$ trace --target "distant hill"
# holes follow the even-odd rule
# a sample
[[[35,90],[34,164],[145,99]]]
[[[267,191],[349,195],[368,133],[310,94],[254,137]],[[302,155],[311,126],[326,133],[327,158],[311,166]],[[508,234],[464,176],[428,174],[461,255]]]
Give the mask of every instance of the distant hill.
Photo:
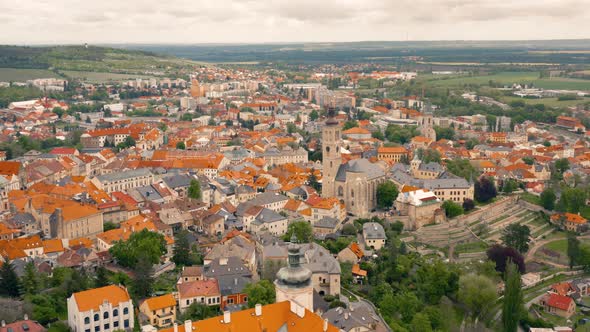
[[[151,51],[137,50],[128,50],[119,48],[92,46],[52,46],[36,47],[0,45],[0,68],[45,69],[56,71],[76,71],[146,74],[150,74],[168,71],[180,70],[184,66],[198,63],[177,58],[172,55],[159,55]]]

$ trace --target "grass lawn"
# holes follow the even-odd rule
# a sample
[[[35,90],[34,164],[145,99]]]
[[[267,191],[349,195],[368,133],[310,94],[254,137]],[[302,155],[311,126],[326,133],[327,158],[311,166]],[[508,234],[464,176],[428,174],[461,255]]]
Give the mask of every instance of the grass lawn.
[[[455,248],[454,253],[458,254],[463,253],[467,253],[482,252],[486,250],[487,250],[488,246],[487,244],[481,241],[477,241],[479,242],[474,242],[462,243],[455,246]]]
[[[515,96],[504,96],[500,98],[500,101],[508,104],[513,101],[521,101],[527,104],[535,105],[536,104],[543,104],[549,107],[560,108],[564,108],[569,106],[573,106],[582,103],[589,102],[590,98],[581,98],[577,100],[569,100],[559,101],[558,98],[541,98],[537,99],[523,98]]]
[[[528,193],[525,192],[520,195],[521,199],[522,199],[529,203],[537,205],[541,205],[540,201],[540,197],[537,196],[532,194]]]
[[[551,250],[565,254],[566,254],[567,248],[567,240],[565,239],[560,240],[554,241],[549,243],[544,246],[545,247]]]
[[[31,69],[9,68],[0,68],[0,81],[5,82],[23,82],[29,80],[40,78],[56,78],[61,77],[53,72],[48,70],[42,69]]]

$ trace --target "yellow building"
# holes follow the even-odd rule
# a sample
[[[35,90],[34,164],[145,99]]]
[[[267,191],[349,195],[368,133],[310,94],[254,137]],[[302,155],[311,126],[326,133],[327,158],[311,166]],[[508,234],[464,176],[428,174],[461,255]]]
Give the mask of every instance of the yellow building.
[[[378,160],[383,160],[387,161],[400,162],[401,160],[404,156],[408,157],[409,153],[408,152],[405,148],[400,146],[401,147],[382,147],[378,148]]]
[[[148,318],[149,324],[155,327],[160,328],[166,327],[172,325],[176,319],[176,302],[172,294],[167,294],[165,295],[146,299],[139,307],[140,312]]]

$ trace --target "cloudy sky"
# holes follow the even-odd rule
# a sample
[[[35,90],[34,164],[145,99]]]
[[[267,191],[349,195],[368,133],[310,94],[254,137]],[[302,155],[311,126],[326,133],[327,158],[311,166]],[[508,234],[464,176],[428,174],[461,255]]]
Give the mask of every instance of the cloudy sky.
[[[590,38],[590,0],[517,0],[509,1],[487,0],[166,0],[0,0],[0,44],[102,43],[197,43],[351,41],[384,40],[489,40]]]

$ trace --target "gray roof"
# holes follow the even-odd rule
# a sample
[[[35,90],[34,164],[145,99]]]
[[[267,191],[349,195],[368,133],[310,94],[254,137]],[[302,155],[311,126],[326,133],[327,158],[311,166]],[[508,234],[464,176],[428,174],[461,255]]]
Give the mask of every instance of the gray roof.
[[[340,264],[328,250],[321,246],[316,243],[311,243],[300,246],[304,254],[304,260],[302,265],[312,271],[312,273],[317,273],[340,274],[341,272]]]
[[[216,259],[204,267],[204,276],[211,278],[215,278],[218,282],[221,294],[224,296],[234,294],[241,293],[246,285],[252,282],[252,273],[242,262],[238,257],[230,257],[226,259]]]
[[[338,219],[332,217],[324,216],[323,218],[318,221],[315,222],[313,227],[316,228],[324,228],[333,229],[338,225],[339,221]]]
[[[439,163],[434,162],[430,162],[428,163],[421,163],[419,167],[419,170],[427,171],[432,172],[443,172],[444,169],[442,167]]]
[[[282,220],[286,220],[287,218],[272,210],[265,208],[263,208],[258,215],[255,220],[254,223],[260,224],[277,222]]]
[[[265,205],[288,200],[288,197],[284,195],[276,193],[269,192],[265,192],[256,196],[255,198],[247,202],[248,203],[252,205]]]
[[[385,231],[384,230],[382,225],[378,223],[374,222],[368,222],[364,224],[363,225],[363,235],[364,235],[366,239],[386,239]]]
[[[355,328],[364,327],[372,331],[386,331],[388,330],[384,325],[375,312],[372,307],[361,301],[359,302],[350,302],[349,304],[350,308],[346,309],[342,308],[336,308],[330,309],[321,316],[327,320],[333,325],[342,331],[351,331]],[[380,329],[375,328],[375,325],[381,325]]]
[[[467,189],[471,187],[471,186],[467,180],[463,178],[439,178],[437,179],[429,179],[423,180],[423,188],[427,189],[432,190],[443,188],[458,188]]]
[[[340,166],[337,173],[335,180],[343,182],[346,181],[346,173],[349,172],[360,173],[364,173],[367,175],[367,179],[369,180],[381,177],[385,175],[382,168],[366,159],[356,159],[348,162]]]
[[[137,191],[140,195],[146,199],[146,200],[155,201],[163,200],[163,197],[150,185],[147,186],[137,187],[133,189],[133,190]]]
[[[173,189],[177,188],[188,187],[190,186],[190,183],[194,178],[186,174],[177,174],[175,175],[167,176],[162,179],[166,184],[169,187]]]
[[[119,172],[115,172],[108,174],[97,176],[97,179],[101,182],[111,182],[123,180],[133,178],[147,176],[151,175],[150,169],[144,168],[139,168],[139,169],[123,171]]]

